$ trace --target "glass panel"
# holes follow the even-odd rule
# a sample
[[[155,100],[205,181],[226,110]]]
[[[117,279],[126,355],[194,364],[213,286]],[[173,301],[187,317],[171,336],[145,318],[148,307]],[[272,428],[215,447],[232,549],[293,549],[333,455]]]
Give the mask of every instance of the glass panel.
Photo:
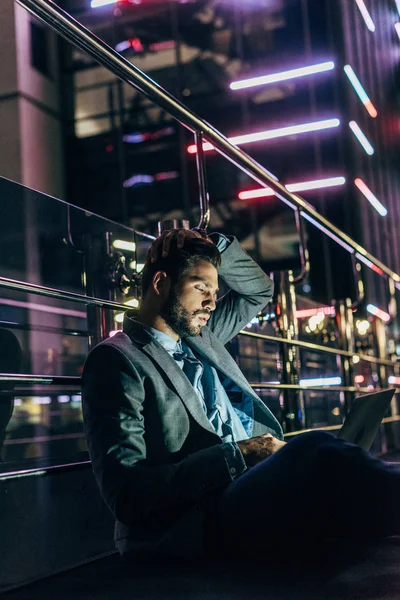
[[[40,384],[0,381],[0,472],[31,468],[40,465],[69,463],[87,458],[81,415],[80,377],[88,349],[88,324],[86,304],[5,287],[0,284],[0,373],[41,375],[43,379]],[[119,284],[122,273],[129,281],[144,263],[151,239],[118,224],[7,180],[0,177],[0,276],[19,282],[44,286],[53,290],[95,297],[135,307],[137,292],[135,285],[123,290]],[[122,328],[122,310],[105,309],[106,321],[103,336]],[[50,383],[53,377],[72,377],[68,379]]]

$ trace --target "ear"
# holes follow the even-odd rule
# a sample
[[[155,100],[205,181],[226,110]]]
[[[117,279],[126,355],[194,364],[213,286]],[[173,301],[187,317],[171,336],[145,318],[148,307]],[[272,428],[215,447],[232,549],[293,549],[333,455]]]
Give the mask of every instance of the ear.
[[[153,277],[152,285],[154,293],[162,300],[168,297],[171,287],[171,279],[165,271],[157,271]]]

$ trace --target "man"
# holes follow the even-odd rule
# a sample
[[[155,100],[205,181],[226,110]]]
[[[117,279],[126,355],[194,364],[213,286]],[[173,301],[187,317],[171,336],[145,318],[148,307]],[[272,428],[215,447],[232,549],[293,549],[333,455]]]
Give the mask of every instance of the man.
[[[236,364],[224,347],[272,298],[273,283],[235,240],[213,233],[208,239],[196,231],[170,230],[156,240],[151,248],[143,273],[143,299],[136,319],[126,314],[123,332],[99,344],[89,355],[83,374],[83,411],[89,449],[94,471],[104,499],[116,518],[115,540],[121,555],[140,559],[153,557],[194,556],[222,547],[224,552],[270,553],[283,535],[299,541],[305,537],[360,536],[373,515],[373,525],[369,524],[369,535],[384,535],[398,532],[390,519],[395,515],[393,493],[400,492],[400,478],[398,468],[374,459],[357,447],[337,440],[329,434],[321,432],[304,433],[286,445],[278,422],[253,391]],[[217,301],[218,273],[231,290]],[[374,491],[377,485],[384,496],[376,502]]]

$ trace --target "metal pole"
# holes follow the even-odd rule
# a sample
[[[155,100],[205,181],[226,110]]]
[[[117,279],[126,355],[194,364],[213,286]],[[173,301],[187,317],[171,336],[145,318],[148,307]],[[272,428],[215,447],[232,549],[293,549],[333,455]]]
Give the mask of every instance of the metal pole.
[[[200,205],[200,216],[199,227],[202,229],[206,229],[209,224],[210,219],[209,196],[207,189],[206,167],[203,146],[203,136],[201,132],[195,132],[195,141],[197,149],[196,159],[196,163],[198,178],[199,195]]]
[[[352,302],[349,297],[344,301],[338,301],[336,307],[336,317],[339,333],[340,349],[353,354],[355,353],[354,324],[352,306]],[[341,355],[337,357],[341,369],[343,385],[349,387],[354,385],[352,362],[350,356]],[[349,411],[353,402],[354,394],[350,392],[341,393],[341,404],[344,405],[345,415]]]
[[[279,287],[277,302],[278,326],[281,336],[291,340],[297,340],[298,336],[298,323],[296,315],[296,297],[293,272],[291,271],[280,272]],[[303,392],[292,389],[284,389],[282,394],[284,407],[283,424],[285,433],[295,431],[304,428],[305,424],[305,410]],[[298,385],[300,369],[300,355],[298,347],[283,343],[280,347],[280,354],[282,381],[282,385]]]

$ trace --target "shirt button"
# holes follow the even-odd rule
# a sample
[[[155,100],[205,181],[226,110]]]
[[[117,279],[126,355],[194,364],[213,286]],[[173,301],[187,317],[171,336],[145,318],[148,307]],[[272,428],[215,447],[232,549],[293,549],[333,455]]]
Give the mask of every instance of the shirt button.
[[[230,472],[231,474],[235,474],[237,470],[235,469],[237,468],[232,467],[231,469],[230,467]]]

